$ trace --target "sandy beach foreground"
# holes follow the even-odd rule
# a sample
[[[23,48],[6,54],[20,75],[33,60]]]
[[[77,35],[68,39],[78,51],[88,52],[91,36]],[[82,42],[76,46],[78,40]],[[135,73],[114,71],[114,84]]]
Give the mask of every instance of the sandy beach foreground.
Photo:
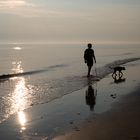
[[[126,75],[128,79],[128,81],[123,85],[124,87],[124,91],[127,91],[127,94],[123,95],[121,90],[121,86],[117,88],[118,94],[120,91],[122,95],[117,102],[114,102],[109,110],[97,115],[96,117],[94,116],[80,125],[79,124],[78,129],[68,131],[60,135],[55,137],[53,140],[140,140],[140,84],[138,76],[138,72],[140,67],[135,65],[135,67],[131,67]],[[129,87],[134,83],[136,84],[135,88],[130,90]],[[114,87],[115,89],[115,84]]]
[[[61,136],[54,138],[54,140],[139,140],[140,138],[140,93],[139,95],[140,88],[137,88],[137,90],[131,94],[125,96],[120,102],[115,104],[112,109],[95,118],[95,119],[88,122],[86,122],[80,126],[78,131],[75,131],[69,132]]]

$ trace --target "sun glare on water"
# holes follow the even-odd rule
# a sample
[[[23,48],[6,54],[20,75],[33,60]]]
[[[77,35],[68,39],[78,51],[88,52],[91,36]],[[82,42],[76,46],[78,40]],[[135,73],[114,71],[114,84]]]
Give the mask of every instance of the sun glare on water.
[[[26,129],[25,124],[26,126],[27,119],[25,113],[22,111],[20,111],[19,110],[18,115],[19,122],[21,126],[21,132]]]
[[[24,77],[15,77],[17,78],[13,79],[15,81],[15,85],[13,90],[12,95],[10,99],[11,99],[11,112],[17,112],[18,120],[18,121],[20,125],[20,132],[24,132],[22,131],[26,130],[27,117],[25,111],[24,113],[24,109],[28,106],[29,102],[26,97],[27,97],[29,91],[27,87],[28,87],[26,83],[26,81]],[[13,62],[12,63],[13,67],[12,70],[14,73],[18,73],[23,72],[22,63],[22,61],[15,61]]]
[[[23,48],[19,47],[15,47],[12,49],[17,50],[21,50]]]

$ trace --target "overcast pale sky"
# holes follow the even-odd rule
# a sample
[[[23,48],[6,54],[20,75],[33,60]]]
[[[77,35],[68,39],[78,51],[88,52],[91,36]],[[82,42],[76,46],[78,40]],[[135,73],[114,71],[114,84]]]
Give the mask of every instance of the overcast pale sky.
[[[140,42],[140,0],[0,0],[0,42],[55,42],[81,42],[94,41],[98,43],[103,42],[126,42],[135,43]]]

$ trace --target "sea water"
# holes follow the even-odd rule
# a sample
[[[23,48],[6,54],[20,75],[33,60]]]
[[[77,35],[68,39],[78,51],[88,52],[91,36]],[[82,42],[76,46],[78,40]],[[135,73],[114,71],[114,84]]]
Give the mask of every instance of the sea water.
[[[26,109],[36,105],[48,103],[67,94],[71,94],[73,92],[83,88],[88,85],[88,81],[86,76],[87,72],[87,67],[83,60],[84,51],[86,48],[86,44],[25,44],[0,44],[0,75],[6,74],[21,73],[19,76],[5,79],[0,79],[0,123],[7,119],[12,115],[18,112]],[[95,54],[97,60],[97,64],[93,67],[92,71],[92,75],[97,76],[101,79],[113,71],[109,68],[111,67],[124,64],[139,59],[140,49],[140,45],[95,45],[93,46]],[[92,80],[94,81],[94,77]]]

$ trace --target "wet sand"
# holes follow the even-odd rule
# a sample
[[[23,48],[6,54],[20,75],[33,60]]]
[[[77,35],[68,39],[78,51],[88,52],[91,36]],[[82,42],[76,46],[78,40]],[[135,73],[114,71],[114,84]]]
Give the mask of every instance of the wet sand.
[[[119,103],[115,103],[112,107],[112,109],[104,113],[99,115],[95,118],[90,120],[91,121],[84,122],[81,126],[80,125],[78,130],[73,130],[75,131],[68,132],[61,136],[54,138],[54,140],[139,140],[140,138],[140,88],[136,88],[138,89],[131,94],[127,95],[126,95],[123,97]]]
[[[128,68],[127,69],[126,76],[127,78],[125,83],[119,86],[117,85],[120,83],[116,83],[116,85],[113,85],[115,90],[117,90],[117,98],[118,96],[121,98],[117,99],[115,98],[116,101],[112,103],[111,107],[112,108],[102,113],[97,114],[96,116],[94,115],[87,120],[85,120],[82,124],[75,126],[78,128],[72,130],[66,131],[60,135],[59,133],[53,140],[140,140],[140,88],[139,73],[140,67],[134,63]],[[114,91],[113,90],[109,96],[113,95]],[[135,86],[133,88],[131,87],[134,83]],[[108,90],[110,85],[108,83]],[[126,92],[126,94],[122,93]],[[101,82],[98,83],[102,83],[102,80]],[[105,80],[107,79],[102,79]]]

